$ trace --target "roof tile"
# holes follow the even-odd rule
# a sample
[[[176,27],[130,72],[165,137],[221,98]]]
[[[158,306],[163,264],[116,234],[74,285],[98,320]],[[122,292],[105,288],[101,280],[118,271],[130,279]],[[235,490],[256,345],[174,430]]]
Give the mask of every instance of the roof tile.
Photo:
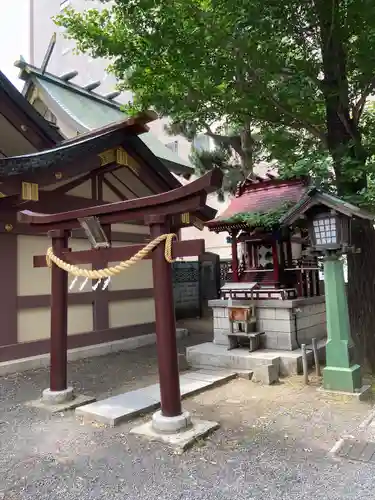
[[[228,207],[215,219],[207,224],[212,225],[227,220],[237,215],[245,213],[267,213],[279,209],[286,203],[297,203],[306,192],[306,184],[302,181],[298,182],[292,181],[284,181],[278,182],[270,181],[267,182],[255,184],[246,192],[239,196],[232,199]]]

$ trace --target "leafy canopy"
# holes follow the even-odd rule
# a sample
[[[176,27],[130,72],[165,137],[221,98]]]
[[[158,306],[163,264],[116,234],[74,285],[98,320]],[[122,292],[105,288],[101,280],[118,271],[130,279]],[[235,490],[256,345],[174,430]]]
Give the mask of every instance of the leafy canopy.
[[[349,194],[351,184],[359,200],[370,202],[375,201],[373,156],[375,149],[375,122],[373,108],[365,104],[375,85],[375,2],[370,0],[190,0],[115,0],[110,3],[102,0],[102,8],[88,10],[82,13],[68,9],[56,18],[56,23],[66,28],[67,36],[76,39],[78,50],[111,60],[110,69],[119,80],[121,88],[133,91],[134,99],[127,107],[130,112],[151,108],[172,119],[171,131],[179,131],[190,139],[199,131],[212,137],[217,147],[214,153],[196,154],[195,163],[202,172],[214,163],[224,169],[228,189],[250,172],[261,160],[276,161],[281,175],[290,176],[309,174],[319,178],[328,189],[340,181]],[[359,188],[355,181],[367,179]]]

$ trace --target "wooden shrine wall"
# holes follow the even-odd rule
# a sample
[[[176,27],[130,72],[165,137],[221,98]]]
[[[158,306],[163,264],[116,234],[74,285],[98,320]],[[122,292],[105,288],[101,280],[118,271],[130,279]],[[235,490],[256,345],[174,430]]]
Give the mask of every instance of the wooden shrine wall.
[[[50,281],[50,271],[46,268],[33,268],[33,255],[41,255],[45,253],[49,243],[48,238],[41,236],[18,236],[17,241],[18,250],[17,255],[17,293],[19,300],[19,304],[28,305],[30,298],[34,298],[34,306],[30,308],[25,308],[18,310],[17,342],[28,342],[50,338],[50,312],[49,305]],[[70,335],[89,332],[93,330],[93,322],[92,303],[73,303],[80,298],[73,297],[69,304],[68,319],[68,334]],[[70,243],[71,250],[85,250],[91,248],[86,240],[80,240],[71,238]],[[80,293],[77,286],[70,294],[76,294]],[[92,295],[87,287],[84,293]],[[35,297],[39,297],[39,305],[35,298]],[[40,299],[45,296],[45,300]]]
[[[37,355],[49,352],[50,314],[50,271],[46,268],[33,268],[33,256],[44,254],[50,243],[50,239],[46,236],[23,234],[21,228],[15,227],[10,233],[5,230],[5,221],[0,221],[0,275],[4,285],[0,289],[0,316],[1,320],[0,341],[0,362]],[[84,291],[79,292],[77,286],[69,295],[68,324],[69,348],[82,347],[155,333],[154,296],[151,260],[140,263],[113,279],[107,291],[92,291],[88,283]],[[146,242],[149,238],[148,227],[130,224],[118,224],[112,226],[112,239],[115,246]],[[74,250],[90,248],[84,235],[70,238],[69,246]],[[76,195],[89,198],[88,186],[82,185]],[[119,201],[112,194],[103,191],[105,201]]]

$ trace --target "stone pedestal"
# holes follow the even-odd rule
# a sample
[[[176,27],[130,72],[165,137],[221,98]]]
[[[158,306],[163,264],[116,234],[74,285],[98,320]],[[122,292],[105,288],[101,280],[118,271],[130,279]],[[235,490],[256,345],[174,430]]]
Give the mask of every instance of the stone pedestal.
[[[291,351],[298,348],[303,343],[309,345],[313,337],[319,340],[326,338],[326,330],[325,299],[323,295],[319,297],[305,298],[290,300],[263,299],[254,300],[257,320],[256,331],[266,332],[262,337],[262,347],[274,350],[287,350]],[[228,312],[228,307],[247,307],[252,301],[245,299],[231,301],[219,299],[209,301],[209,306],[213,308],[214,335],[213,344],[229,346],[230,323]]]
[[[350,326],[343,267],[343,262],[335,255],[325,258],[324,269],[328,341],[326,347],[326,367],[323,371],[323,383],[324,389],[332,391],[355,392],[360,390],[362,385],[360,366],[352,363],[350,354],[353,344],[350,333]]]
[[[152,427],[155,432],[160,433],[171,434],[186,430],[192,425],[191,417],[188,412],[184,412],[180,415],[172,417],[167,417],[162,414],[161,409],[153,414],[152,421]]]
[[[53,413],[63,412],[69,410],[73,410],[81,406],[86,405],[95,401],[95,398],[90,396],[75,394],[72,387],[68,387],[67,389],[60,391],[52,391],[50,388],[43,390],[42,394],[42,398],[27,403],[27,405],[38,408],[41,408]]]
[[[44,390],[42,394],[42,400],[44,404],[51,405],[57,405],[71,401],[74,399],[74,393],[72,387],[68,387],[67,389],[60,391],[53,391],[49,388]]]
[[[203,439],[215,430],[219,428],[219,424],[215,422],[196,419],[191,419],[189,414],[185,413],[177,417],[163,417],[160,412],[156,412],[151,422],[147,422],[137,427],[133,428],[130,432],[148,439],[161,442],[171,447],[175,453],[181,453],[193,445],[198,440]]]

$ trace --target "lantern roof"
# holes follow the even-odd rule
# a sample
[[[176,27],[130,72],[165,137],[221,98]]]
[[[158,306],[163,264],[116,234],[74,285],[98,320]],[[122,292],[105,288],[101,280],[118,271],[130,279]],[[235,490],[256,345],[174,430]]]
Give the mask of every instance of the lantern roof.
[[[291,179],[279,179],[269,174],[267,180],[258,176],[250,176],[244,181],[238,185],[235,197],[230,202],[229,206],[217,217],[206,224],[210,230],[218,232],[227,230],[238,229],[256,228],[268,231],[276,228],[280,225],[279,221],[289,210],[293,206],[303,198],[309,188],[307,178]]]
[[[375,220],[375,214],[369,212],[336,196],[323,191],[317,188],[310,188],[305,194],[296,204],[281,217],[280,222],[282,226],[289,226],[296,222],[303,215],[312,208],[316,206],[323,206],[330,210],[333,210],[350,218],[355,217],[368,220]]]

